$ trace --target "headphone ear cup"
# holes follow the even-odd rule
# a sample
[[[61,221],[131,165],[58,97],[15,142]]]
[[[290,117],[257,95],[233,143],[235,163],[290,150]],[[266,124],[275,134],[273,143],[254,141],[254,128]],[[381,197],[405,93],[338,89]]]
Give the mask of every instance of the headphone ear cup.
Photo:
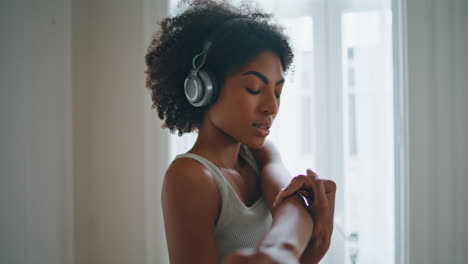
[[[202,80],[198,77],[198,75],[196,71],[192,70],[190,74],[186,77],[184,84],[184,91],[187,99],[192,105],[197,106],[204,94],[204,89]]]
[[[216,98],[218,93],[218,85],[215,78],[214,74],[208,71],[200,70],[199,69],[198,74],[199,78],[203,84],[203,95],[201,99],[197,104],[196,102],[196,106],[205,106],[215,101]]]

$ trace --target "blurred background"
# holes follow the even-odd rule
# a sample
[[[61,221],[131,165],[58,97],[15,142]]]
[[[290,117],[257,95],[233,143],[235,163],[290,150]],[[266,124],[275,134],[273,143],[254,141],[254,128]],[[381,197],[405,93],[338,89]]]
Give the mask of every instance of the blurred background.
[[[321,177],[334,180],[338,185],[333,242],[321,264],[389,264],[466,263],[468,259],[468,192],[468,74],[468,0],[288,0],[256,0],[257,6],[275,14],[275,20],[286,28],[295,52],[294,72],[287,76],[280,111],[270,137],[279,148],[292,177],[312,167]],[[0,121],[0,263],[79,264],[169,263],[160,204],[160,192],[163,175],[174,156],[188,150],[196,139],[196,134],[179,137],[163,130],[144,85],[144,56],[157,21],[176,12],[177,0],[16,0],[5,0],[0,3],[1,21]]]

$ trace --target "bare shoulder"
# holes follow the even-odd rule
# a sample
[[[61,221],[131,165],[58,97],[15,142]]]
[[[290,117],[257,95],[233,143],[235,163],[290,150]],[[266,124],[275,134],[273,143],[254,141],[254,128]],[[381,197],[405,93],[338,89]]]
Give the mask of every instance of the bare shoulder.
[[[215,227],[221,202],[216,185],[209,170],[196,160],[189,158],[180,158],[172,163],[166,172],[163,183],[161,197],[166,235],[171,263],[217,263],[218,254],[215,237]]]
[[[202,164],[196,160],[189,158],[179,158],[171,164],[172,165],[168,168],[164,177],[162,198],[172,195],[168,193],[176,194],[180,199],[185,200],[190,199],[192,195],[197,195],[194,197],[201,197],[199,195],[210,199],[203,201],[212,207],[208,208],[220,206],[220,199],[216,184],[209,170]]]
[[[181,177],[179,176],[173,176],[176,175],[184,174],[184,177],[191,177],[187,175],[198,175],[197,178],[201,178],[201,180],[206,180],[212,178],[212,177],[208,169],[202,164],[198,161],[192,158],[182,157],[173,162],[169,167],[166,172],[165,178],[170,177]]]

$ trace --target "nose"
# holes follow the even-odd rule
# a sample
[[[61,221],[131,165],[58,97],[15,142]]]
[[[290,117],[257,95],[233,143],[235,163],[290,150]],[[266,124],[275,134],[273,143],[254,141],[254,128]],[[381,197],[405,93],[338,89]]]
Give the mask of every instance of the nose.
[[[262,113],[275,116],[277,113],[279,109],[279,102],[274,92],[270,92],[266,93],[263,94],[265,94],[265,98],[261,106],[261,109]]]

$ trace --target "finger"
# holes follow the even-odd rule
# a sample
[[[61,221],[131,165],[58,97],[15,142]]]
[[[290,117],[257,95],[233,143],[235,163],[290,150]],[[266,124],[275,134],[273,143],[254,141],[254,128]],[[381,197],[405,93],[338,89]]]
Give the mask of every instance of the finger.
[[[306,179],[306,175],[298,175],[291,181],[289,185],[280,191],[277,195],[273,204],[273,208],[274,207],[281,202],[284,198],[289,196],[293,194],[298,190],[304,187]]]
[[[333,181],[332,180],[324,179],[325,189],[326,194],[330,193],[331,192],[336,192],[336,183]]]
[[[313,181],[317,181],[315,180],[319,179],[319,177],[317,173],[310,169],[307,169],[306,172],[307,177]]]
[[[314,198],[313,192],[315,181],[319,178],[317,174],[308,168],[308,176],[303,175],[299,175],[294,178],[288,186],[280,191],[274,201],[273,206],[274,207],[287,197],[293,194],[299,190],[302,189],[306,191],[305,197],[308,199],[309,203],[313,203],[313,196]]]
[[[312,190],[316,189],[315,183],[318,178],[318,176],[316,173],[309,169],[308,171],[309,171],[307,176],[301,174],[302,186],[293,190],[290,191],[293,193],[299,192],[307,201],[308,206],[312,204],[314,199],[314,191]]]
[[[328,201],[325,193],[324,180],[319,179],[315,181],[314,198],[313,206],[328,206]],[[307,170],[308,176],[309,174],[312,178],[313,177],[313,173],[311,170]]]
[[[303,184],[301,180],[300,180],[298,176],[296,176],[289,184],[289,185],[282,189],[280,191],[275,198],[273,205],[274,208],[277,204],[278,204],[285,198],[294,193],[293,190],[300,189]]]
[[[315,199],[315,194],[317,187],[316,182],[317,184],[317,180],[319,180],[319,177],[317,173],[310,169],[307,169],[307,176],[310,181],[310,185],[311,189],[306,196],[308,201],[308,204],[310,207],[313,203]]]
[[[325,189],[329,191],[326,194],[329,205],[333,213],[334,213],[335,206],[336,188],[336,183],[330,180],[327,180],[323,183],[325,183]]]

